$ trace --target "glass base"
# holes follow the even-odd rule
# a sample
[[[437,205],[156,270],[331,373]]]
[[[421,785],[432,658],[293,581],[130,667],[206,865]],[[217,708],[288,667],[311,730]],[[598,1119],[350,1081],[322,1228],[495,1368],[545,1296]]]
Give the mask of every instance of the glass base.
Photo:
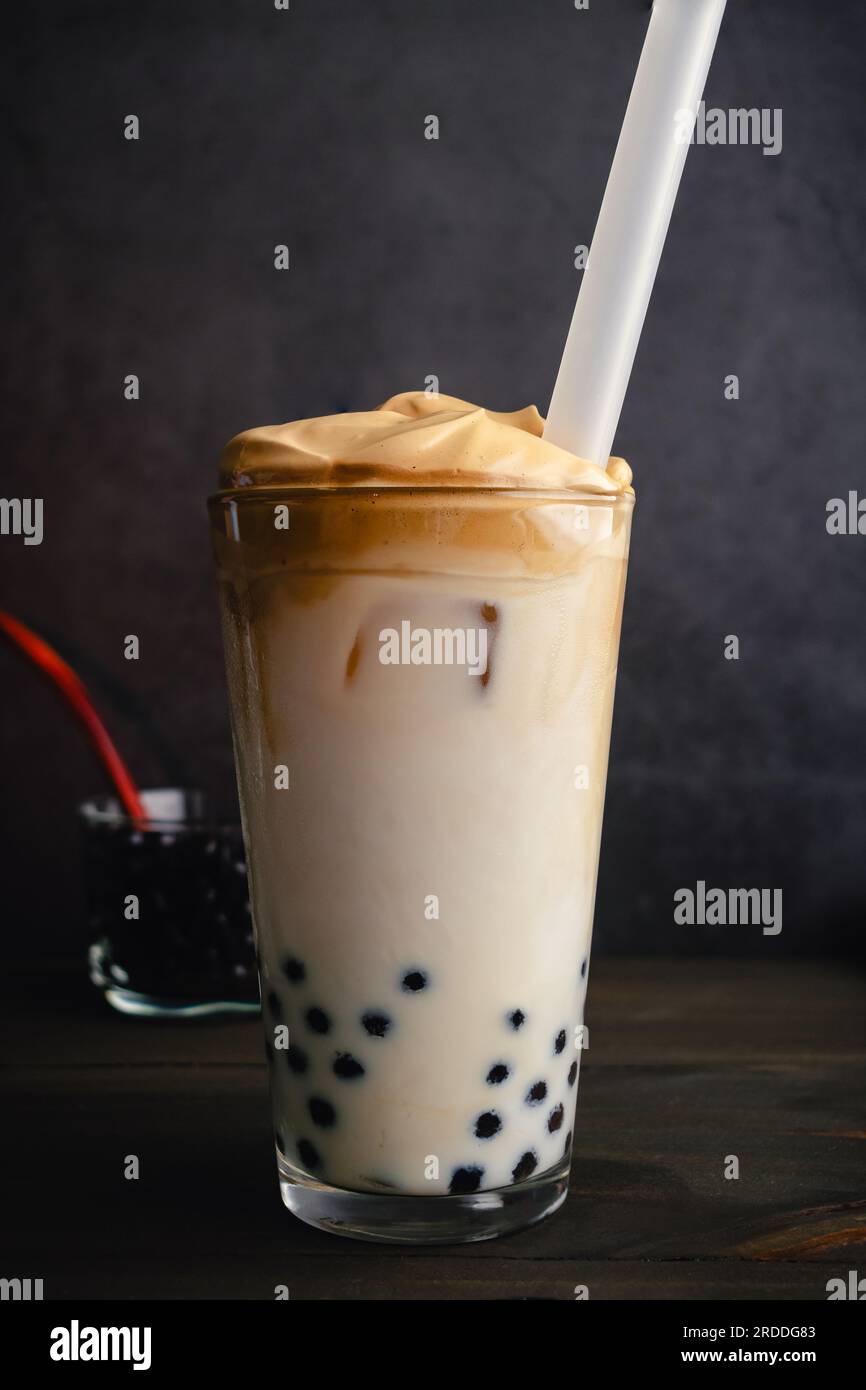
[[[249,1015],[260,1013],[259,1001],[204,1000],[187,1001],[148,995],[115,986],[103,989],[104,998],[109,1005],[122,1014],[138,1017],[181,1019],[193,1019],[226,1015]]]
[[[484,1241],[522,1229],[551,1215],[562,1205],[567,1194],[569,1166],[567,1161],[533,1179],[510,1186],[466,1195],[423,1195],[363,1192],[338,1188],[316,1181],[291,1166],[278,1151],[277,1158],[281,1194],[284,1205],[298,1218],[317,1229],[351,1238],[380,1243],[424,1244],[448,1244]]]

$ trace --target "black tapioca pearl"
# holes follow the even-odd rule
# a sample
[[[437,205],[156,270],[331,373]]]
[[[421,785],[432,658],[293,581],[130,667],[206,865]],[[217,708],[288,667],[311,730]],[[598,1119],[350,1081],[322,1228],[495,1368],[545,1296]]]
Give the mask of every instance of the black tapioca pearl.
[[[572,1143],[572,1131],[569,1131],[566,1136],[564,1144],[563,1155],[564,1158],[568,1156],[570,1152]]]
[[[518,1182],[530,1176],[534,1171],[537,1165],[538,1161],[537,1155],[532,1151],[527,1151],[521,1157],[512,1172],[512,1177],[513,1181]]]
[[[278,995],[274,990],[270,990],[267,995],[267,1002],[270,1012],[278,1019],[282,1019],[282,1005]]]
[[[455,1169],[449,1184],[449,1192],[455,1195],[469,1194],[478,1190],[483,1177],[484,1169],[477,1166],[468,1166]]]
[[[588,966],[588,956],[582,960],[580,970],[580,975],[581,979],[585,979],[586,977]]]
[[[539,1104],[546,1098],[548,1089],[545,1081],[539,1080],[531,1086],[526,1095],[526,1103],[531,1106]]]
[[[339,1053],[333,1063],[333,1072],[339,1078],[345,1080],[352,1080],[362,1077],[365,1073],[365,1068],[362,1063],[349,1053]]]
[[[558,1104],[550,1113],[547,1122],[547,1126],[548,1132],[553,1133],[557,1132],[562,1126],[564,1115],[564,1108],[562,1104]]]
[[[284,974],[289,982],[296,984],[302,983],[306,978],[306,968],[302,962],[296,958],[290,956],[283,962],[282,969]]]
[[[308,1102],[308,1109],[313,1122],[321,1128],[332,1128],[336,1121],[336,1110],[330,1102],[318,1096],[311,1096]]]
[[[382,1038],[390,1031],[392,1024],[391,1018],[383,1012],[375,1011],[369,1011],[363,1014],[361,1021],[365,1030],[370,1036]]]
[[[297,1075],[302,1075],[307,1072],[309,1065],[309,1060],[307,1054],[299,1047],[293,1044],[286,1050],[286,1061],[290,1070]]]
[[[497,1063],[492,1066],[487,1075],[486,1079],[488,1084],[494,1085],[498,1085],[505,1081],[510,1073],[509,1067],[503,1063]]]
[[[401,982],[401,986],[404,991],[413,993],[422,991],[428,986],[429,978],[426,972],[422,970],[415,969],[408,972],[404,975]]]
[[[557,1035],[554,1042],[554,1051],[555,1055],[561,1054],[566,1046],[567,1036],[565,1029],[561,1029]]]
[[[311,1031],[321,1035],[326,1034],[330,1031],[331,1025],[331,1021],[329,1015],[321,1008],[315,1006],[308,1009],[304,1016],[307,1024]]]
[[[502,1118],[494,1111],[489,1111],[481,1114],[475,1119],[474,1132],[479,1139],[489,1139],[496,1135],[502,1128]]]
[[[317,1169],[321,1166],[321,1158],[318,1151],[310,1141],[304,1138],[299,1141],[297,1147],[298,1154],[301,1161],[305,1168],[313,1171]]]
[[[526,1014],[520,1009],[515,1009],[507,1014],[507,1019],[511,1027],[516,1031],[522,1027],[526,1020]]]
[[[577,1061],[573,1061],[569,1069],[568,1076],[568,1082],[569,1086],[573,1086],[576,1080],[578,1072],[578,1065]]]

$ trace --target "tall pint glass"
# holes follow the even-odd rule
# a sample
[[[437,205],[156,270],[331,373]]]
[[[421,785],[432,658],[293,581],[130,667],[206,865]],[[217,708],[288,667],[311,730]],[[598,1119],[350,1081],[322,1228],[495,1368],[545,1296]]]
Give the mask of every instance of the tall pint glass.
[[[218,568],[238,783],[250,875],[280,1187],[286,1207],[314,1226],[376,1241],[447,1242],[486,1239],[538,1220],[564,1201],[569,1172],[614,688],[633,496],[483,487],[275,487],[225,489],[210,500],[210,516]]]

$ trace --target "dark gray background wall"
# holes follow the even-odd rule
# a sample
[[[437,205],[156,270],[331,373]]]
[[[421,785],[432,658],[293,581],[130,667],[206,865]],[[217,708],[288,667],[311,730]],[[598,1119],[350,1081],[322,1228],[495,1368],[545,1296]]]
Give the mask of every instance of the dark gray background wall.
[[[563,0],[293,0],[286,14],[266,0],[73,0],[19,9],[4,80],[3,495],[45,497],[45,542],[38,548],[1,536],[2,603],[56,642],[86,677],[142,784],[189,778],[230,807],[234,797],[219,635],[203,506],[223,441],[244,426],[374,404],[437,373],[443,390],[501,409],[547,403],[579,280],[572,247],[590,240],[648,18],[644,0],[593,0],[585,13]],[[604,950],[862,951],[864,889],[864,538],[826,535],[826,500],[861,487],[864,407],[864,10],[858,0],[731,0],[706,95],[708,105],[784,108],[784,152],[772,159],[751,146],[692,150],[616,444],[636,468],[638,502],[614,733],[596,943]],[[0,648],[5,938],[24,948],[76,943],[78,849],[72,809],[101,779],[55,696]],[[673,926],[672,893],[701,879],[715,885],[784,889],[784,932]],[[124,634],[140,634],[141,661],[123,661]],[[290,245],[292,270],[274,271],[273,246]],[[140,374],[141,401],[123,400],[123,377]],[[141,118],[139,143],[122,138],[128,112]],[[739,635],[740,661],[723,660],[723,637]],[[741,400],[724,400],[723,379],[739,374]],[[439,143],[423,139],[427,113],[441,119]]]

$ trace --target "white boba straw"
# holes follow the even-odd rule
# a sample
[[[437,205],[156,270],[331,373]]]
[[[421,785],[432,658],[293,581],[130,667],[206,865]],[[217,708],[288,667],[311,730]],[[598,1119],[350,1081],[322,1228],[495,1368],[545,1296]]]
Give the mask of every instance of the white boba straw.
[[[614,158],[549,409],[544,438],[605,468],[610,452],[687,153],[689,142],[727,0],[656,0]],[[692,115],[686,124],[683,113]]]

